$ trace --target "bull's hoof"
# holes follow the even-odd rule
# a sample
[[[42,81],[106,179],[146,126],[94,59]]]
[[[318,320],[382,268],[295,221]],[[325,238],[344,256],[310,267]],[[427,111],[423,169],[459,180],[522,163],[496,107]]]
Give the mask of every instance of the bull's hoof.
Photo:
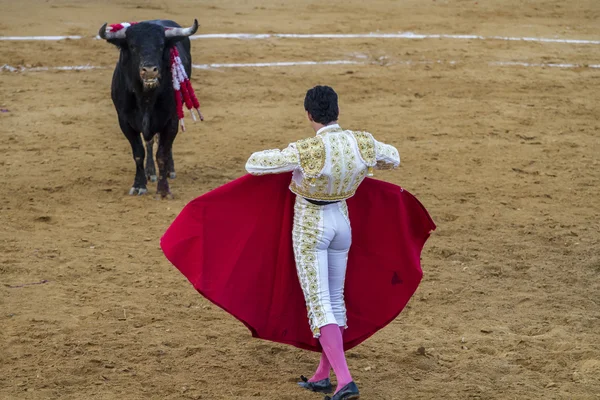
[[[159,197],[162,199],[169,198],[169,195],[172,199],[172,197],[169,185],[166,177],[160,177],[162,178],[158,181],[157,188],[157,192],[156,190],[157,196],[155,197]]]
[[[157,175],[150,175],[146,177],[148,178],[147,179],[151,181],[152,182],[157,182]]]
[[[155,195],[155,199],[158,200],[173,200],[174,198],[173,194],[169,192],[170,193],[163,194],[165,193],[158,193]]]
[[[169,175],[169,179],[175,179],[177,175],[176,172],[170,172]]]
[[[133,196],[138,195],[143,195],[147,193],[148,192],[147,188],[140,188],[132,187],[129,192],[129,195]]]

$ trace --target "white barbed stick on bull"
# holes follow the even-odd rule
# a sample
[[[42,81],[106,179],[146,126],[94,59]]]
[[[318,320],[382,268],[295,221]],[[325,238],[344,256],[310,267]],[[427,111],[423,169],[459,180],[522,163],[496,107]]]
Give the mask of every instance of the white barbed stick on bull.
[[[184,121],[184,116],[182,112],[182,109],[181,86],[177,71],[178,70],[172,66],[176,62],[173,53],[171,53],[172,61],[172,65],[171,67],[172,71],[171,76],[172,74],[172,82],[175,96],[176,100],[176,110],[181,128],[183,133],[186,131]]]
[[[196,97],[187,73],[186,72],[176,47],[171,50],[171,61],[172,65],[171,69],[177,100],[178,115],[181,121],[183,118],[183,103],[187,106],[195,123],[197,120],[193,112],[193,109],[195,109],[201,121],[203,121],[203,117],[199,109],[200,107],[199,103]]]

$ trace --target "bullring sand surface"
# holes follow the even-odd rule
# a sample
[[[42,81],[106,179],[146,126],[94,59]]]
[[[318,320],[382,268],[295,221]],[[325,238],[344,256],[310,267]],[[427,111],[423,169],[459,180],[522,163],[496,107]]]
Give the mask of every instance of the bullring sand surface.
[[[202,298],[160,252],[159,237],[189,200],[242,175],[246,157],[255,150],[278,147],[311,134],[302,109],[304,91],[315,84],[330,84],[340,93],[343,127],[368,131],[399,148],[403,163],[398,171],[377,173],[377,177],[404,186],[423,202],[438,225],[423,253],[424,280],[403,314],[386,328],[347,355],[364,399],[600,399],[600,110],[600,69],[600,45],[487,39],[271,38],[257,40],[199,39],[192,42],[194,64],[348,60],[358,64],[196,69],[192,78],[207,121],[193,124],[187,116],[188,131],[178,136],[173,150],[178,177],[171,182],[174,200],[127,196],[135,172],[130,147],[119,129],[110,97],[110,80],[118,50],[94,37],[102,24],[167,17],[185,25],[199,18],[201,33],[336,33],[403,32],[599,40],[600,4],[596,1],[423,1],[241,1],[128,1],[4,0],[0,2],[0,36],[81,35],[81,40],[49,41],[0,41],[0,65],[29,68],[91,65],[105,68],[81,71],[0,71],[0,336],[0,399],[318,399],[295,385],[300,374],[310,374],[319,355],[253,339],[240,323]],[[571,68],[501,65],[497,62],[580,65]]]

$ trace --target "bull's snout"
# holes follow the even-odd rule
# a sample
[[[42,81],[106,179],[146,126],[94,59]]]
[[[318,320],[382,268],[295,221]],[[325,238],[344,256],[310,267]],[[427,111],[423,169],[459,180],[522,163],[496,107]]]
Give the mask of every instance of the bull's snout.
[[[145,66],[140,69],[140,73],[143,79],[144,78],[150,78],[150,79],[158,77],[158,67],[154,66]]]
[[[144,88],[149,89],[154,88],[158,86],[158,80],[160,76],[158,66],[144,66],[140,68],[140,77],[144,85]]]

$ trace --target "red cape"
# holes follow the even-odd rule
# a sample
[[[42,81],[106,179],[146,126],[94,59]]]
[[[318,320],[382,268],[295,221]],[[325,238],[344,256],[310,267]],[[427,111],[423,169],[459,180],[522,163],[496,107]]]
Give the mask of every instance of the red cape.
[[[246,175],[191,201],[181,212],[161,239],[161,246],[166,256],[203,296],[244,323],[255,337],[320,352],[320,345],[310,331],[304,297],[297,277],[292,245],[293,207],[295,196],[288,188],[292,174],[257,176]],[[353,241],[349,256],[345,288],[345,295],[349,328],[344,335],[345,348],[349,349],[361,343],[396,318],[414,293],[422,277],[420,262],[421,249],[435,226],[426,210],[416,198],[396,185],[367,178],[360,186],[355,196],[347,201],[352,228]]]

